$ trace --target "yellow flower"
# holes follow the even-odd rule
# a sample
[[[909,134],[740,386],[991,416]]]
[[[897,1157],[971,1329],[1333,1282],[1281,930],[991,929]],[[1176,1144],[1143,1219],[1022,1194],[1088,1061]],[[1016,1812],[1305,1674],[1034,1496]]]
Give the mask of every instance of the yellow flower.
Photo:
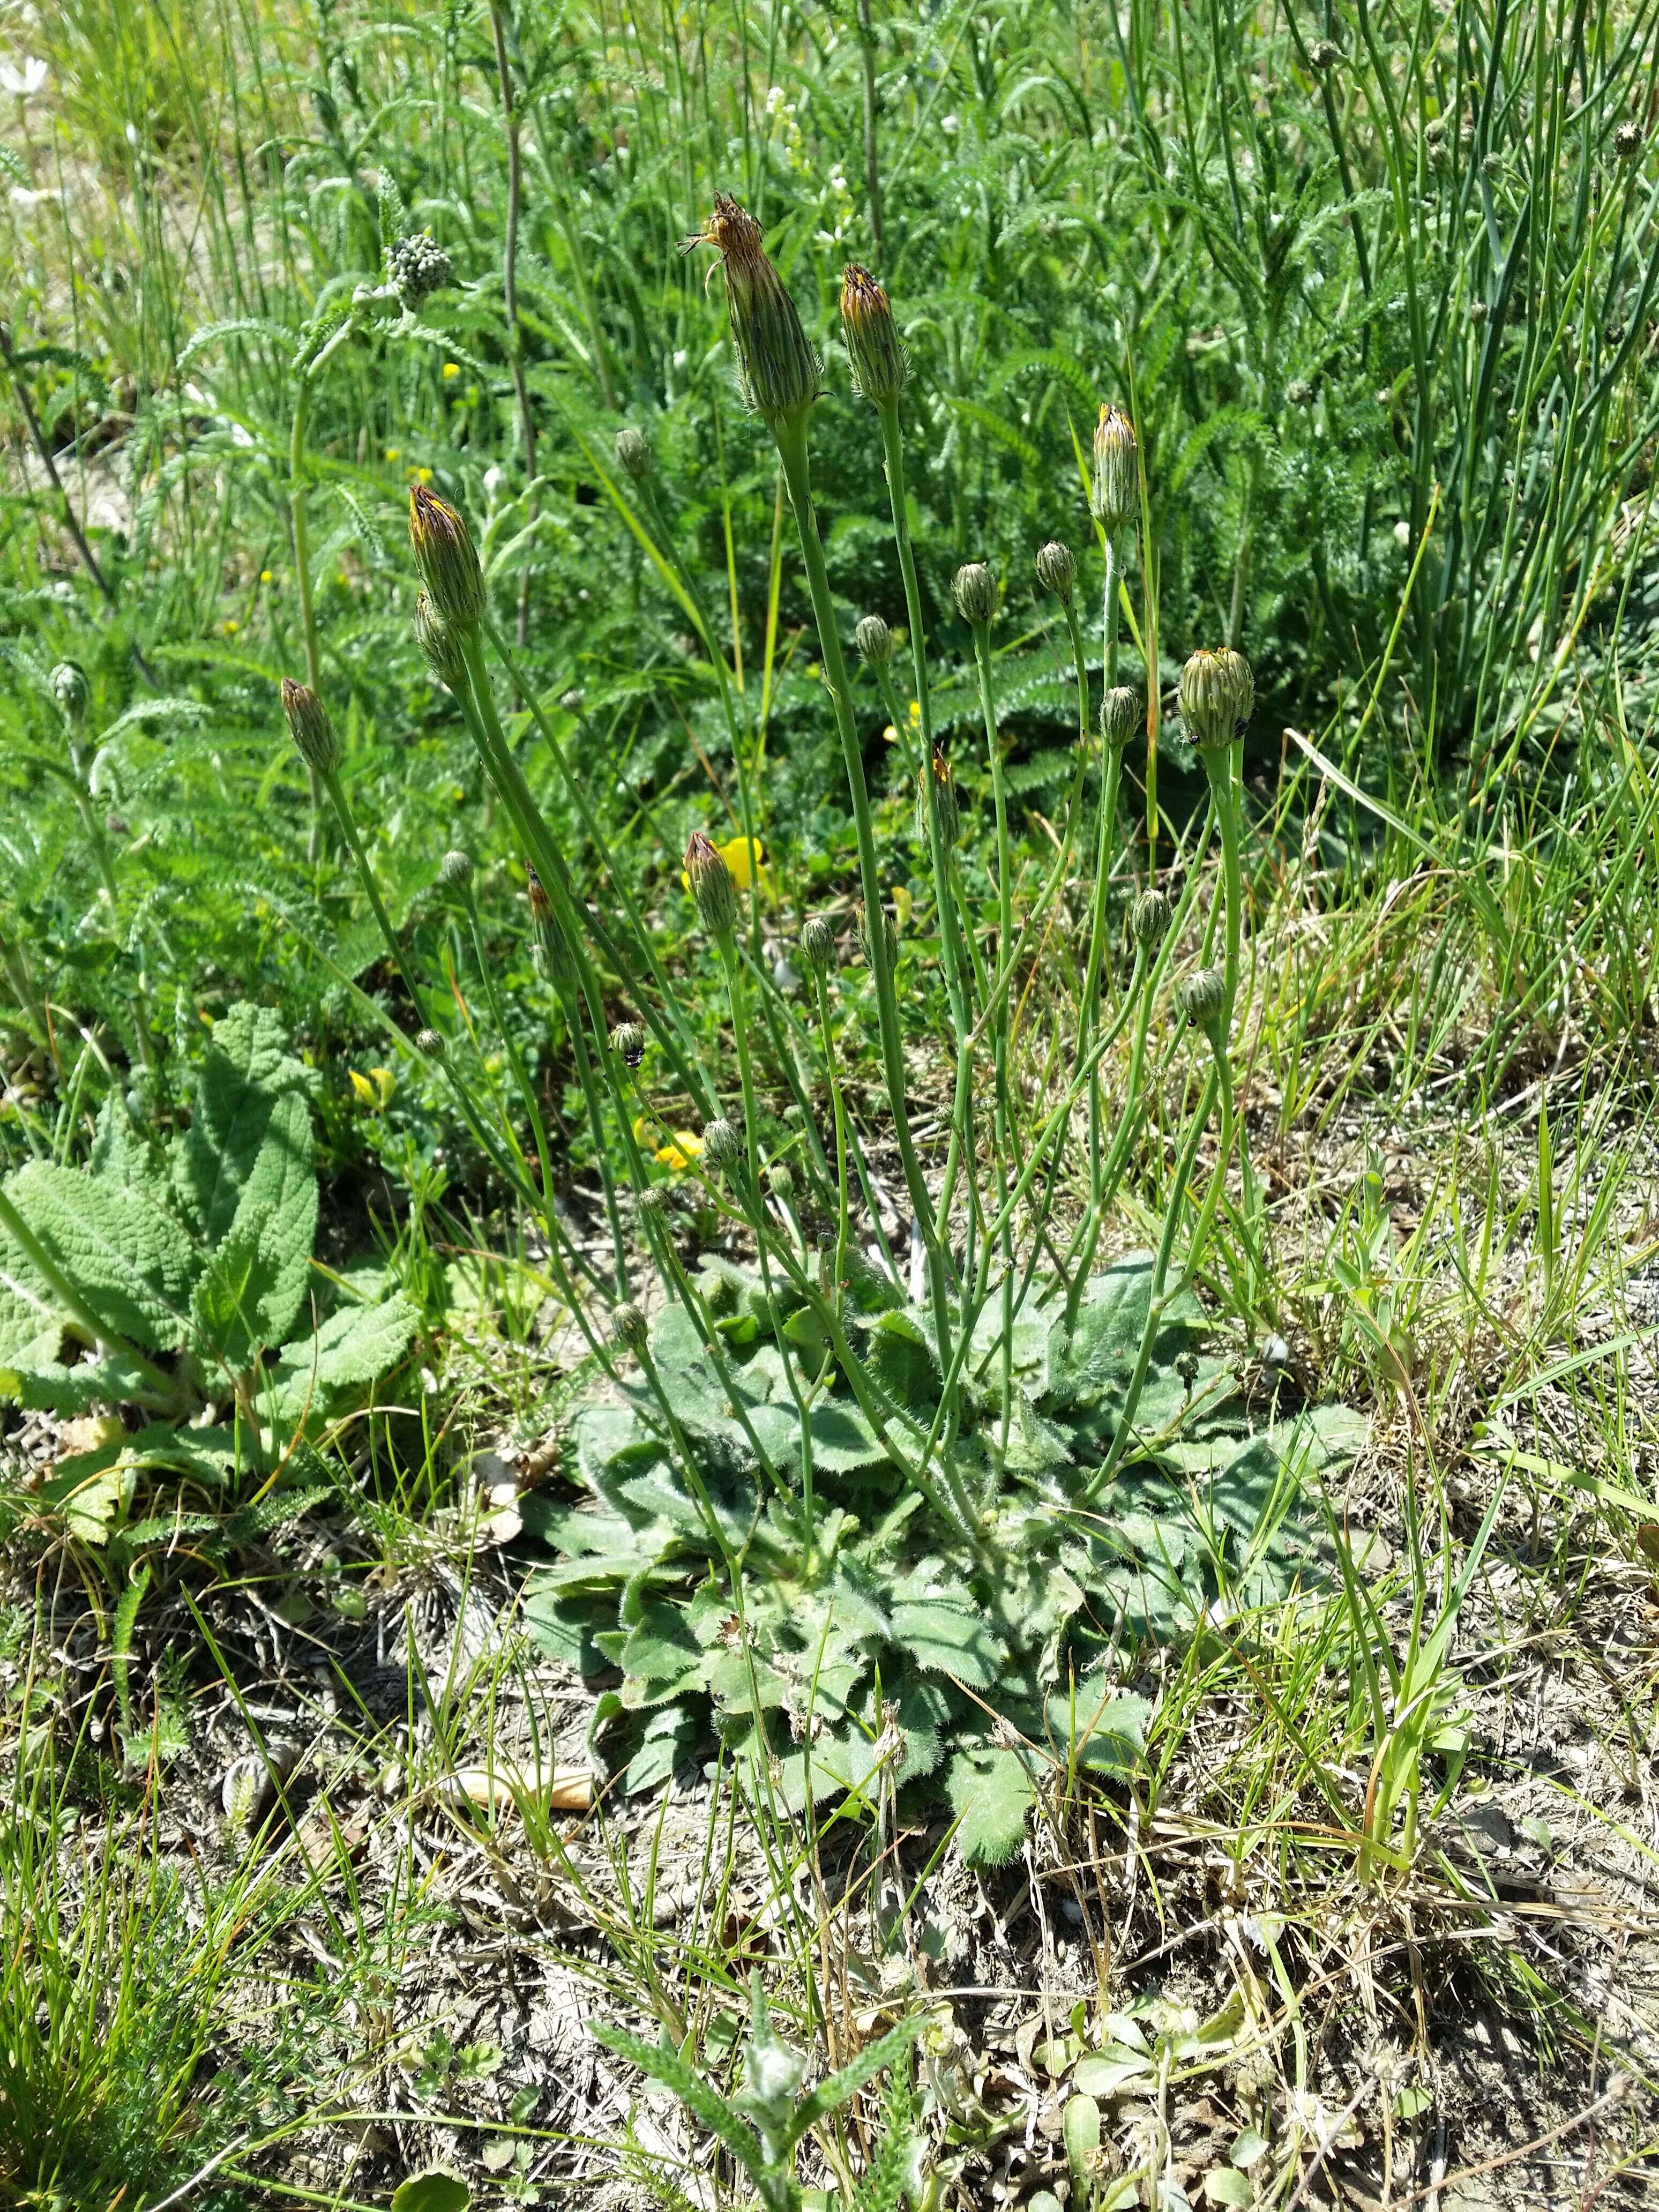
[[[222,634],[228,637],[236,635],[240,629],[240,623],[235,618],[226,618],[221,625]]]
[[[448,362],[443,364],[441,374],[443,380],[447,382],[453,380],[459,375],[460,372],[459,365],[453,362]]]
[[[764,845],[757,839],[752,845],[753,863],[751,866],[751,842],[746,837],[738,836],[717,848],[736,886],[739,890],[747,890],[757,878],[764,883],[766,878]],[[689,874],[682,869],[682,885],[689,891],[691,887]]]
[[[913,699],[908,702],[908,720],[913,729],[919,729],[921,725],[921,708],[919,701]]]
[[[396,1085],[396,1077],[392,1072],[382,1066],[370,1067],[367,1077],[354,1069],[348,1071],[353,1089],[361,1103],[372,1110],[384,1112],[389,1103]]]
[[[410,482],[429,485],[433,479],[433,471],[428,466],[413,466],[406,473]]]
[[[395,447],[389,447],[385,450],[385,458],[387,463],[394,464],[402,459],[402,450]]]
[[[687,1169],[703,1153],[702,1139],[696,1133],[682,1130],[675,1132],[671,1144],[658,1149],[654,1156],[659,1163],[676,1170]]]
[[[883,735],[884,742],[890,744],[896,744],[898,740],[898,732],[895,726],[889,724],[884,729]]]
[[[273,572],[267,568],[260,572],[259,580],[260,583],[264,586],[271,585],[275,580]]]
[[[908,926],[913,906],[913,896],[908,886],[896,883],[890,893],[896,927],[902,932]]]

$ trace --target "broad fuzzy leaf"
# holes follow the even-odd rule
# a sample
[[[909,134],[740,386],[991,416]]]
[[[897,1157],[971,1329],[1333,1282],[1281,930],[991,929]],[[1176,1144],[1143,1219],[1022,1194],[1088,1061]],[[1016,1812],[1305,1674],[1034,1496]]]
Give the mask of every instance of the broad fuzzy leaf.
[[[12,1203],[52,1261],[109,1327],[146,1351],[175,1350],[185,1339],[191,1293],[198,1265],[186,1237],[167,1212],[145,1192],[40,1160],[26,1164],[6,1186]],[[55,1296],[26,1256],[0,1232],[0,1273],[50,1309]]]
[[[337,1394],[374,1381],[392,1366],[408,1347],[419,1322],[416,1309],[399,1297],[374,1307],[349,1306],[330,1316],[310,1340],[298,1340],[286,1346],[271,1376],[276,1413],[283,1422],[298,1422],[309,1403],[313,1411],[325,1411]]]
[[[945,1784],[952,1808],[960,1817],[956,1838],[965,1859],[974,1866],[1001,1865],[1016,1854],[1024,1840],[1027,1816],[1035,1801],[1035,1791],[1023,1760],[1013,1750],[994,1749],[959,1753],[951,1760]]]

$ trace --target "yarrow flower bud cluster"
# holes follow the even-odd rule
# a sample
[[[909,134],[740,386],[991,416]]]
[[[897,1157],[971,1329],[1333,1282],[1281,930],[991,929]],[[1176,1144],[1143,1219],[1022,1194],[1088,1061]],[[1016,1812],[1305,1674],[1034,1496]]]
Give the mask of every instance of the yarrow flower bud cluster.
[[[1232,647],[1199,648],[1183,666],[1178,686],[1181,711],[1194,744],[1201,750],[1228,745],[1248,721],[1254,707],[1254,678],[1248,661]]]
[[[885,289],[866,269],[854,262],[845,268],[841,295],[841,311],[844,338],[857,392],[877,405],[897,398],[906,382],[906,362]]]
[[[406,308],[416,308],[433,294],[449,286],[454,281],[452,258],[426,233],[401,237],[390,249],[387,264],[387,278]]]
[[[697,242],[713,245],[719,252],[727,294],[728,314],[745,400],[775,431],[786,422],[805,416],[819,393],[819,366],[789,292],[762,245],[762,225],[737,202],[726,195],[717,195],[713,211]]]
[[[723,855],[702,832],[692,832],[684,854],[684,866],[700,919],[708,933],[720,940],[730,938],[739,916],[736,886]]]
[[[285,678],[280,684],[281,705],[290,734],[306,765],[319,776],[327,777],[337,772],[341,758],[339,741],[331,719],[317,694],[306,685]]]
[[[1094,439],[1094,472],[1091,505],[1093,513],[1110,537],[1127,527],[1139,513],[1138,448],[1130,419],[1114,405],[1102,405]]]
[[[464,631],[481,624],[488,606],[478,555],[463,516],[452,506],[424,485],[416,483],[409,493],[409,534],[416,564],[433,612],[445,624]]]
[[[78,731],[83,724],[90,702],[90,686],[84,670],[76,661],[66,659],[54,665],[51,672],[50,680],[55,700],[66,722],[72,730]]]

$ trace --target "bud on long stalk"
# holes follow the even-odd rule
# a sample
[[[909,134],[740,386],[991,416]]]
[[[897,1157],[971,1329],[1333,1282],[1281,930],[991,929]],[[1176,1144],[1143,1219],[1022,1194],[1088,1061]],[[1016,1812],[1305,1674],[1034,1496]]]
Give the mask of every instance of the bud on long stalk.
[[[305,763],[319,776],[325,779],[337,773],[341,758],[339,741],[330,717],[317,694],[307,686],[284,677],[280,684],[281,703],[289,732]]]
[[[855,387],[860,395],[878,405],[902,394],[906,380],[906,362],[885,289],[866,269],[855,263],[845,267],[840,301],[843,332]]]
[[[483,620],[487,605],[484,583],[477,553],[465,520],[457,509],[418,483],[410,489],[409,501],[409,534],[416,564],[433,609],[442,622],[461,630],[476,629]]]
[[[1248,661],[1233,648],[1225,647],[1214,650],[1200,648],[1185,663],[1179,684],[1179,699],[1183,719],[1194,746],[1201,751],[1230,746],[1249,720],[1254,706],[1254,678]]]
[[[702,923],[711,936],[722,942],[732,935],[739,915],[736,887],[723,855],[702,832],[692,832],[684,854],[684,865]]]
[[[726,289],[729,321],[746,401],[774,430],[792,420],[803,420],[819,392],[819,367],[789,291],[762,246],[762,225],[732,198],[717,194],[713,213],[696,243],[712,244],[719,252]]]
[[[1094,477],[1091,508],[1109,538],[1126,528],[1138,514],[1139,493],[1136,441],[1130,419],[1115,406],[1103,404],[1094,439]]]

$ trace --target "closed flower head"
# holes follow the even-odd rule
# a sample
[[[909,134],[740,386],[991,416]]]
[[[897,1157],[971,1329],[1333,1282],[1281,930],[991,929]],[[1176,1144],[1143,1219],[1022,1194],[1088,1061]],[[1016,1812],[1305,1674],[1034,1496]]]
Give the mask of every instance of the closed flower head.
[[[723,940],[732,936],[738,914],[736,886],[723,854],[702,832],[694,830],[688,842],[684,862],[702,923],[712,936]]]
[[[319,776],[329,776],[337,771],[341,757],[340,744],[328,713],[315,692],[307,686],[284,678],[280,685],[281,703],[290,734],[307,766]]]
[[[834,927],[824,916],[811,916],[803,926],[800,942],[803,957],[811,969],[819,975],[825,974],[836,962],[836,936]]]
[[[416,645],[434,677],[456,696],[464,696],[467,681],[465,659],[453,628],[439,616],[426,592],[417,593],[413,621]]]
[[[733,199],[720,194],[701,237],[690,243],[713,245],[719,252],[726,289],[729,320],[745,399],[775,432],[786,422],[803,417],[819,393],[819,366],[789,292],[763,246],[761,224]]]
[[[702,1133],[704,1154],[716,1168],[729,1170],[738,1165],[744,1156],[743,1134],[729,1119],[721,1115],[706,1123]]]
[[[1094,440],[1094,471],[1091,503],[1093,512],[1109,536],[1127,527],[1138,514],[1139,496],[1136,439],[1129,418],[1114,405],[1102,405]]]
[[[884,670],[890,665],[893,651],[893,641],[890,626],[879,615],[869,614],[860,619],[854,630],[854,645],[866,664],[876,670]]]
[[[411,234],[398,240],[388,252],[387,276],[405,307],[413,309],[436,291],[448,287],[454,280],[451,258],[428,234]]]
[[[1193,744],[1201,750],[1228,745],[1248,721],[1254,707],[1254,679],[1248,660],[1230,647],[1215,649],[1199,648],[1184,665],[1179,683],[1179,698],[1182,713]]]
[[[954,846],[959,834],[960,820],[957,798],[951,766],[941,745],[935,740],[930,761],[919,769],[915,829],[918,843],[928,842],[930,806],[937,814],[941,844],[947,848]]]
[[[1117,686],[1108,689],[1101,700],[1100,726],[1103,739],[1108,746],[1119,749],[1127,744],[1143,725],[1140,701],[1137,693],[1128,686]]]
[[[464,894],[471,886],[473,875],[473,865],[469,854],[457,848],[446,853],[438,870],[438,879],[441,885],[447,890]]]
[[[1040,584],[1064,604],[1068,605],[1073,597],[1076,570],[1074,557],[1069,547],[1060,541],[1051,541],[1040,548],[1036,556],[1036,567]]]
[[[861,395],[878,405],[899,397],[906,380],[906,363],[885,289],[866,269],[854,262],[844,270],[841,297],[841,310],[844,337],[855,386]]]
[[[645,1351],[648,1343],[648,1327],[643,1311],[630,1301],[620,1304],[613,1309],[612,1320],[616,1340],[626,1349],[638,1355]]]
[[[618,465],[629,477],[638,482],[648,476],[652,464],[652,452],[648,441],[638,428],[629,426],[619,430],[615,440],[615,457]]]
[[[975,628],[986,627],[994,619],[997,608],[997,586],[991,569],[982,562],[970,562],[957,569],[952,586],[957,607],[963,617]]]
[[[409,534],[416,564],[433,610],[443,623],[462,631],[478,626],[486,611],[484,585],[478,556],[465,521],[457,510],[423,484],[412,485],[409,495]]]
[[[1217,967],[1198,970],[1186,979],[1178,994],[1178,1006],[1185,1018],[1208,1032],[1213,1031],[1219,1023],[1226,1004],[1226,988],[1224,972]]]
[[[1148,889],[1137,897],[1130,911],[1130,934],[1137,946],[1150,950],[1161,944],[1170,927],[1172,911],[1170,901],[1165,894],[1155,889]]]

